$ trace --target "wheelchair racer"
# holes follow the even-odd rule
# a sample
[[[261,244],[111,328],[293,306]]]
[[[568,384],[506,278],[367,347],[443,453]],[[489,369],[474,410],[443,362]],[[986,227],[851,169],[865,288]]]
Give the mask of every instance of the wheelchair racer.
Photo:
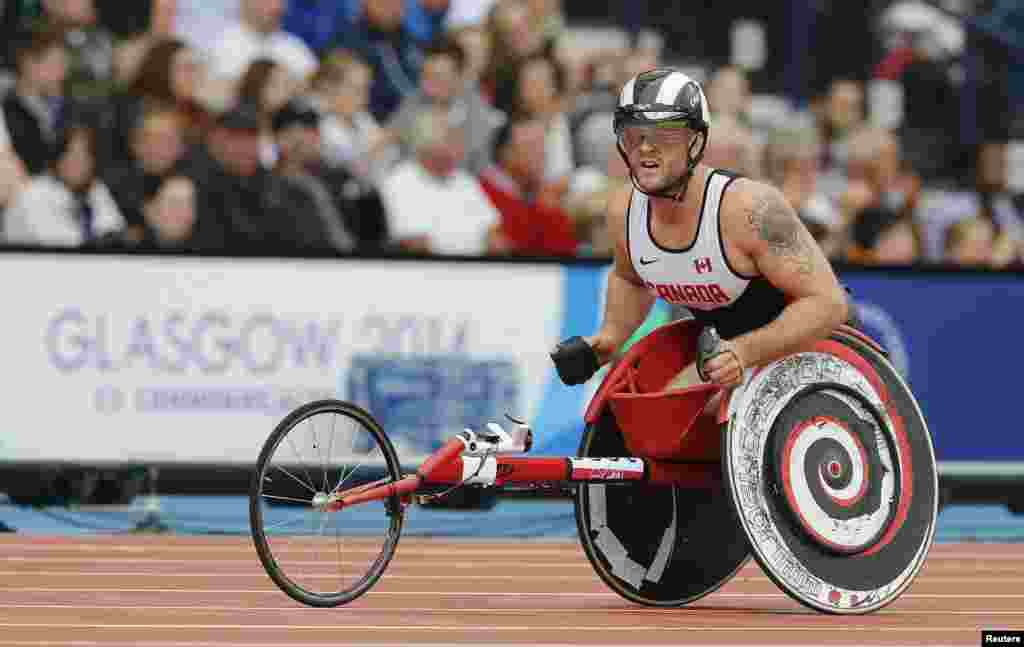
[[[569,385],[585,383],[620,349],[647,317],[656,299],[687,307],[700,324],[715,327],[722,339],[717,352],[702,369],[691,363],[666,388],[683,388],[706,380],[727,388],[741,384],[745,369],[770,362],[826,337],[849,318],[847,295],[824,254],[778,189],[701,163],[710,130],[710,115],[703,89],[695,80],[675,69],[657,69],[634,76],[621,90],[613,124],[619,151],[629,169],[633,186],[610,198],[607,215],[608,229],[614,239],[614,264],[608,280],[605,313],[599,330],[589,338],[574,337],[559,344],[551,354],[562,381]]]

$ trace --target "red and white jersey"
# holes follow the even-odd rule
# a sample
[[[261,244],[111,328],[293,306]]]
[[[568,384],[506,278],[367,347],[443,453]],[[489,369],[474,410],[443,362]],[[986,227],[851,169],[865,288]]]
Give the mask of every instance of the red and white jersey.
[[[669,303],[684,306],[692,310],[710,310],[728,307],[737,302],[755,277],[746,277],[734,271],[727,261],[722,240],[719,214],[721,201],[725,191],[736,176],[713,169],[707,177],[696,237],[688,247],[677,249],[666,247],[654,240],[650,226],[651,218],[648,195],[634,189],[626,218],[627,244],[632,265],[651,293]]]

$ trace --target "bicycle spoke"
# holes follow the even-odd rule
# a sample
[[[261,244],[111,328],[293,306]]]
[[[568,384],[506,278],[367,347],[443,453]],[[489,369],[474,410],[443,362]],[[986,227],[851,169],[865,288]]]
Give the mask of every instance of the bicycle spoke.
[[[310,489],[315,492],[317,491],[312,489],[314,482],[305,466],[301,455],[295,448],[294,442],[291,439],[290,434],[286,438],[289,443],[305,474],[310,485]]]
[[[273,465],[273,468],[280,470],[315,495],[317,491],[287,470],[283,467],[279,465]]]
[[[327,460],[325,464],[325,484],[324,491],[328,491],[327,486],[331,481],[327,480],[326,469],[326,464],[333,464],[333,443],[335,435],[335,424],[337,420],[337,414],[331,413],[331,428],[330,437]]]
[[[374,450],[367,454],[349,473],[343,480],[339,480],[338,485],[334,489],[335,492],[339,491],[344,482],[348,480],[364,463],[367,459],[379,450],[380,450],[380,446],[375,446]]]
[[[311,504],[311,500],[300,499],[291,497],[286,497],[273,495],[263,494],[260,495],[264,498],[276,500],[280,501],[293,502],[305,504]]]
[[[306,420],[308,433],[307,437],[312,436],[311,446],[315,450],[314,462],[323,462],[317,460],[321,455],[319,437],[315,428],[315,417],[312,417]],[[326,488],[326,482],[323,482],[324,488]]]
[[[344,575],[343,568],[344,562],[342,557],[341,542],[340,529],[337,521],[337,517],[334,518],[336,545],[338,560],[337,564],[338,568],[338,579],[339,587],[343,586],[344,580]]]
[[[318,446],[318,452],[321,458],[321,464],[323,472],[323,487],[322,491],[326,492],[328,485],[329,481],[327,473],[327,460],[323,452],[322,443],[319,442],[319,437],[317,434]]]
[[[356,431],[351,429],[350,434],[350,443],[349,450],[346,456],[345,460],[349,460],[354,455],[355,447],[355,439]],[[339,479],[337,485],[333,488],[332,492],[337,492],[346,476],[345,475],[345,466],[343,461],[343,463],[339,473]]]

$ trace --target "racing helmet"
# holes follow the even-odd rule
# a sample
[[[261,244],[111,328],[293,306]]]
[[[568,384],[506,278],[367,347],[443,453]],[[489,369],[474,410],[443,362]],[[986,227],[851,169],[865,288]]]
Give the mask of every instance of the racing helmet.
[[[613,127],[619,152],[630,171],[630,175],[635,187],[641,191],[622,144],[622,131],[629,126],[672,125],[676,124],[687,128],[700,135],[691,141],[687,154],[687,170],[669,190],[649,194],[681,200],[693,171],[704,155],[710,126],[710,113],[704,91],[699,83],[683,72],[670,68],[660,68],[641,73],[629,80],[622,88],[613,119]]]

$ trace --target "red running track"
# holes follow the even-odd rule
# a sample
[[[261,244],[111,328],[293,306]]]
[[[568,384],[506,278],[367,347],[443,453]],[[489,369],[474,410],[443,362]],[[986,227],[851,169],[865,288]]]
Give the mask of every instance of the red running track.
[[[973,544],[936,544],[917,580],[897,602],[869,616],[828,616],[808,610],[788,598],[765,577],[753,561],[719,591],[681,610],[640,607],[618,597],[603,585],[575,542],[450,541],[402,538],[395,559],[374,589],[348,606],[328,609],[307,608],[286,597],[266,576],[247,537],[105,536],[79,538],[14,535],[0,539],[0,647],[39,645],[178,647],[393,645],[692,645],[979,645],[981,629],[1024,629],[1024,549],[1015,545]]]

